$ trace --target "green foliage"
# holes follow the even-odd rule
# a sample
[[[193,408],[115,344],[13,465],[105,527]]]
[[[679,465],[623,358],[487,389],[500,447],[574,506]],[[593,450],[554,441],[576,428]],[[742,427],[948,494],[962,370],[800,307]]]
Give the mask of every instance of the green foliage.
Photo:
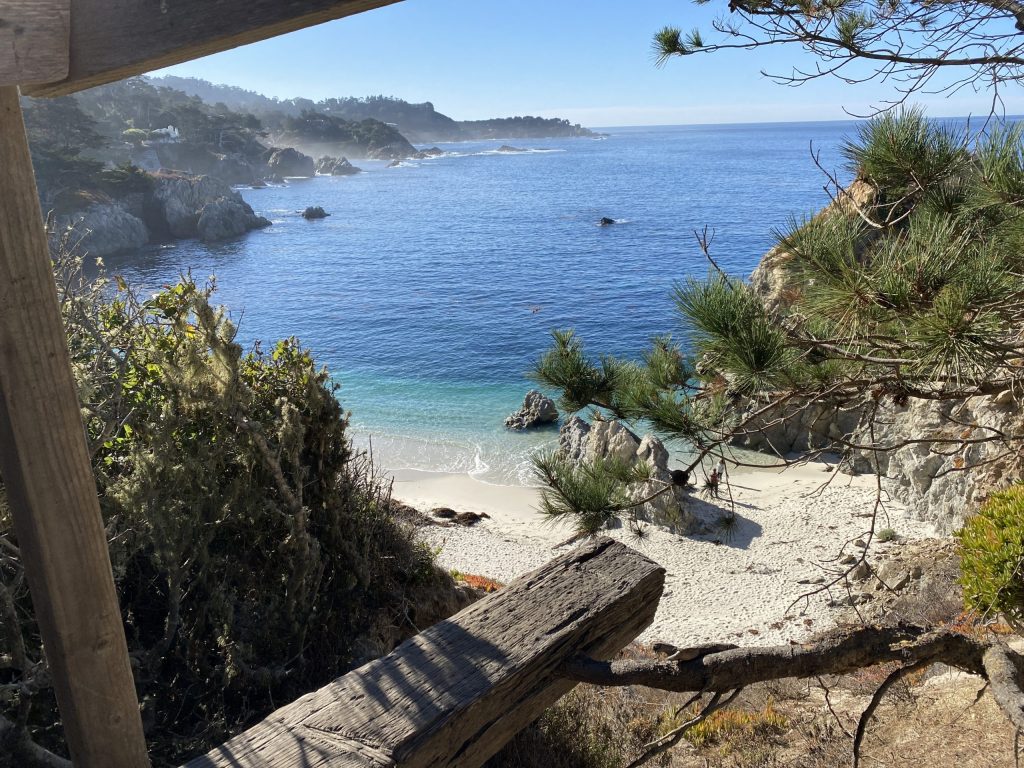
[[[141,145],[148,137],[148,132],[144,130],[136,128],[128,128],[122,132],[121,136],[124,140],[137,146]]]
[[[986,615],[1001,614],[1019,631],[1024,630],[1024,485],[1016,485],[1004,491],[993,494],[956,535],[960,547],[961,563],[961,582],[967,607]]]
[[[379,481],[365,456],[354,451],[347,435],[348,421],[328,376],[294,338],[244,351],[225,312],[210,304],[212,286],[200,287],[188,277],[141,302],[120,282],[66,293],[62,298],[73,368],[83,409],[118,592],[153,756],[158,765],[178,764],[185,756],[213,745],[274,706],[324,684],[364,655],[384,652],[407,629],[393,624],[408,612],[414,591],[450,583],[433,568],[431,554],[393,521],[386,483]],[[18,559],[0,546],[0,595],[11,594],[21,625],[0,639],[0,658],[10,651],[11,637],[21,637],[32,665],[43,657]],[[43,742],[54,739],[57,716],[50,691],[24,670],[26,691],[32,691],[29,726]],[[7,512],[0,512],[0,543],[16,544]],[[22,694],[0,704],[17,710]],[[62,274],[59,285],[74,283],[72,275]]]
[[[744,285],[716,274],[703,281],[690,279],[674,288],[677,309],[692,322],[697,350],[707,364],[732,373],[731,388],[738,393],[750,393],[780,384],[787,373],[788,358],[784,335],[777,324],[768,315],[758,297]]]
[[[570,520],[575,524],[577,534],[592,535],[624,512],[631,513],[638,503],[628,496],[628,485],[651,479],[651,466],[639,463],[630,465],[613,459],[601,459],[578,463],[567,460],[559,452],[543,452],[533,457],[536,476],[544,483],[540,511],[549,521]],[[634,531],[640,528],[634,524]]]
[[[916,107],[897,111],[889,111],[859,125],[857,139],[845,141],[842,150],[848,162],[848,169],[859,177],[866,180],[887,197],[894,200],[928,190],[944,180],[966,171],[971,162],[966,133],[961,130],[929,121],[922,110]]]

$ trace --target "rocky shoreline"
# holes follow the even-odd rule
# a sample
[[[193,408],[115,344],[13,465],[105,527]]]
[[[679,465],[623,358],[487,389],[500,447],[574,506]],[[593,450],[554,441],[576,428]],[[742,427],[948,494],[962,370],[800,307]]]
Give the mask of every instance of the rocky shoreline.
[[[228,183],[216,177],[204,175],[199,176],[173,171],[162,171],[148,176],[148,190],[128,194],[121,198],[101,200],[82,210],[62,215],[56,220],[60,230],[74,229],[81,249],[89,257],[103,257],[139,248],[148,244],[181,238],[197,238],[204,242],[214,242],[232,238],[272,224],[269,220],[257,214]]]

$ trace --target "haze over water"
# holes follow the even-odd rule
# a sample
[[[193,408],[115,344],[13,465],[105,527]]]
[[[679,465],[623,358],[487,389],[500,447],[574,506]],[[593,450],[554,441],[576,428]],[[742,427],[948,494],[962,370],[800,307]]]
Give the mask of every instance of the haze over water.
[[[747,276],[773,243],[772,229],[817,210],[829,201],[822,188],[826,179],[810,158],[810,141],[829,170],[840,166],[839,144],[855,132],[853,122],[607,129],[607,139],[525,140],[439,144],[447,155],[388,169],[383,162],[355,161],[367,174],[292,180],[287,186],[241,191],[244,198],[274,226],[214,246],[186,240],[105,260],[108,268],[144,291],[172,281],[189,268],[197,280],[217,275],[217,301],[230,308],[243,344],[297,335],[342,386],[339,395],[361,445],[372,441],[375,458],[385,467],[469,472],[488,483],[529,483],[529,453],[556,440],[557,432],[507,433],[502,423],[532,385],[523,375],[550,341],[549,329],[575,327],[591,352],[638,356],[651,336],[668,333],[686,339],[670,301],[672,282],[708,273],[692,232],[707,226],[716,230],[712,254],[725,271]],[[323,221],[305,221],[298,213],[308,205],[320,205],[333,215]],[[525,153],[496,153],[504,143],[533,150]],[[596,224],[604,215],[619,222],[606,228]]]

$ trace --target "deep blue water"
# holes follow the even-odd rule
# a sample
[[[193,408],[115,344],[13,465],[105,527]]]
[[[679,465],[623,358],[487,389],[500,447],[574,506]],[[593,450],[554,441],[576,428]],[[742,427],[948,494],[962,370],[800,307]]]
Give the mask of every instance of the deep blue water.
[[[142,290],[173,281],[188,268],[197,279],[217,275],[219,301],[230,308],[244,342],[298,336],[341,384],[340,396],[363,443],[372,437],[375,456],[384,466],[467,471],[493,482],[523,482],[528,478],[528,453],[555,438],[554,432],[514,435],[503,430],[502,418],[517,407],[530,384],[523,374],[547,345],[551,328],[575,327],[593,352],[637,355],[651,336],[670,332],[684,338],[669,295],[673,281],[706,274],[708,265],[695,243],[694,229],[715,229],[712,254],[724,269],[746,276],[773,243],[772,230],[827,203],[823,175],[810,158],[811,141],[826,168],[840,168],[840,140],[853,134],[855,123],[825,123],[608,129],[608,139],[526,140],[509,143],[535,150],[528,153],[496,153],[500,141],[441,145],[447,155],[390,169],[379,162],[357,162],[369,172],[351,177],[320,177],[241,193],[273,226],[228,243],[207,245],[190,240],[106,260],[108,268]],[[308,205],[321,205],[333,215],[323,221],[306,221],[297,214]],[[608,228],[596,225],[603,215],[621,222]]]

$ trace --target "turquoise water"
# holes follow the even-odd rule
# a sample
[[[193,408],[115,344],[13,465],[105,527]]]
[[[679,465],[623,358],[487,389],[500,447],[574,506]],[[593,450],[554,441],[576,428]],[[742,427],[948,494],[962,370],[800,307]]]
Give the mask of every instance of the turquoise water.
[[[692,232],[707,225],[716,231],[712,254],[725,270],[747,275],[772,243],[772,230],[827,203],[823,176],[810,159],[810,142],[830,170],[840,164],[838,144],[853,132],[853,122],[609,129],[607,139],[516,140],[526,153],[496,153],[501,141],[440,145],[446,155],[389,169],[379,162],[356,162],[368,172],[352,177],[320,177],[241,193],[274,226],[216,246],[186,240],[106,260],[108,268],[141,289],[164,285],[189,268],[197,279],[217,275],[219,301],[230,308],[244,342],[298,335],[342,386],[339,396],[351,413],[355,431],[384,467],[461,471],[492,483],[527,483],[530,452],[556,439],[556,432],[508,433],[501,424],[531,386],[523,374],[548,343],[550,328],[575,327],[593,352],[637,355],[651,336],[669,332],[685,340],[669,297],[672,281],[708,271]],[[297,213],[309,205],[320,205],[333,215],[323,221],[305,221]],[[620,222],[608,228],[596,225],[603,215]]]

